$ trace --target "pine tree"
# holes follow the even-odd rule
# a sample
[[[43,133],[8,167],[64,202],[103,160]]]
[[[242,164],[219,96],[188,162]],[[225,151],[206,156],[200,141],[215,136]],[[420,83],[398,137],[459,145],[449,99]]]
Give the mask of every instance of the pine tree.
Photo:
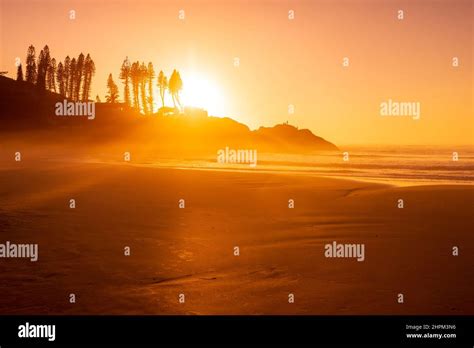
[[[41,89],[45,87],[44,84],[45,84],[44,80],[45,80],[44,66],[45,62],[45,55],[43,50],[41,50],[39,55],[38,57],[38,61],[37,65],[38,67],[36,81],[36,85]]]
[[[74,87],[75,89],[76,73],[76,60],[77,59],[73,58],[72,59],[70,62],[69,74],[68,93],[68,97],[73,100],[75,100],[74,98],[75,92]]]
[[[35,53],[35,49],[33,45],[30,45],[27,52],[26,65],[26,81],[33,84],[36,83],[37,75],[37,70]]]
[[[147,100],[149,104],[149,113],[153,114],[154,108],[153,86],[153,79],[155,76],[155,72],[153,66],[153,65],[150,61],[148,64],[147,71],[148,87],[149,91],[148,92],[148,96]]]
[[[67,97],[71,97],[69,93],[70,89],[70,82],[71,76],[70,74],[71,60],[69,56],[67,56],[64,61],[63,82],[64,80],[64,96]]]
[[[16,80],[18,81],[22,81],[24,80],[23,75],[22,65],[21,62],[18,66],[17,71],[17,76]]]
[[[118,94],[118,88],[114,81],[113,82],[112,74],[109,74],[109,76],[107,82],[108,94],[106,97],[107,104],[108,103],[116,103],[118,99],[119,95]]]
[[[47,72],[49,67],[51,63],[51,60],[49,48],[46,44],[45,46],[38,57],[38,63],[37,80],[36,84],[38,88],[42,90],[47,88],[46,83]]]
[[[89,54],[87,54],[84,64],[84,77],[82,95],[82,100],[86,102],[89,98],[92,79],[92,77],[95,73],[95,65]]]
[[[124,101],[127,106],[130,106],[131,101],[130,100],[130,91],[129,86],[131,71],[131,66],[128,57],[126,57],[122,65],[120,74],[119,78],[123,80],[124,88]]]
[[[46,86],[49,91],[56,92],[56,68],[57,70],[56,64],[56,60],[53,58],[47,69],[46,84]]]
[[[164,97],[165,99],[165,93],[168,87],[168,82],[167,78],[164,74],[163,71],[160,71],[158,77],[158,79],[157,84],[159,88],[160,96],[162,103],[162,107],[166,106],[165,105]]]
[[[148,114],[148,107],[146,93],[147,72],[147,68],[144,62],[142,62],[139,69],[140,73],[139,72],[140,80],[140,91],[142,106],[143,112],[145,115]]]
[[[179,106],[182,111],[182,103],[181,105],[180,97],[179,93],[180,93],[183,87],[183,84],[179,71],[177,71],[176,84],[176,88],[175,86],[176,92],[176,98]]]
[[[175,110],[176,108],[177,110],[177,103],[181,109],[181,105],[179,97],[179,93],[181,90],[183,85],[179,72],[175,70],[173,70],[173,72],[170,78],[168,88],[172,97]]]
[[[56,75],[58,84],[59,94],[63,96],[65,96],[65,80],[64,67],[62,62],[59,62],[57,69]]]
[[[83,53],[80,53],[80,54],[76,62],[75,79],[74,96],[74,100],[79,102],[80,98],[81,84],[83,83],[84,71],[84,62],[85,58]]]
[[[138,110],[140,109],[139,100],[139,91],[140,71],[140,65],[138,61],[134,62],[131,66],[130,76],[132,85],[133,97],[133,107]]]

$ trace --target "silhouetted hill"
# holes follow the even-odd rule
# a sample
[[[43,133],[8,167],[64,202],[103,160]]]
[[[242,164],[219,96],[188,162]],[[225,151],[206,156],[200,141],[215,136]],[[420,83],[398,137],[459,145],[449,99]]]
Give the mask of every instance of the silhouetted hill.
[[[33,85],[26,82],[18,81],[0,75],[0,95],[1,125],[0,130],[7,130],[30,129],[33,127],[44,126],[47,124],[47,118],[52,112],[54,115],[54,104],[62,99],[59,95],[46,91],[40,91]]]
[[[310,130],[304,129],[300,130],[290,125],[284,124],[271,127],[262,127],[257,130],[252,131],[245,125],[230,118],[208,117],[205,111],[191,108],[187,109],[184,114],[164,116],[159,114],[145,116],[123,104],[95,103],[95,119],[89,119],[85,116],[55,116],[55,104],[65,100],[60,95],[46,91],[40,91],[33,85],[0,76],[0,133],[10,135],[16,132],[27,132],[35,137],[37,141],[52,143],[59,142],[65,145],[85,141],[89,144],[117,144],[124,143],[137,147],[146,146],[147,150],[183,154],[198,153],[202,154],[215,153],[216,149],[228,147],[236,149],[257,149],[262,152],[282,152],[295,153],[338,150],[335,145],[313,134]]]
[[[296,127],[286,124],[280,124],[273,127],[260,127],[258,130],[254,131],[258,143],[270,146],[277,146],[281,148],[304,148],[322,150],[331,151],[338,150],[335,145],[315,135],[309,129],[297,129]]]

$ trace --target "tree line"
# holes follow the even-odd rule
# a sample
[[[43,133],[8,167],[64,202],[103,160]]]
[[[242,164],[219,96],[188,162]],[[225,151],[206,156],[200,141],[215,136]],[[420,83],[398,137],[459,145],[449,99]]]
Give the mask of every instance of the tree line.
[[[54,92],[74,101],[89,101],[92,79],[96,71],[94,62],[89,54],[80,53],[78,57],[69,58],[69,54],[62,62],[57,63],[56,58],[51,58],[50,48],[46,44],[37,57],[35,47],[30,45],[27,51],[25,74],[23,74],[23,65],[19,64],[17,70],[17,80],[24,81],[36,85],[38,89]],[[122,64],[119,77],[124,85],[124,96],[123,100],[126,105],[141,111],[145,114],[152,114],[154,110],[154,80],[156,76],[156,86],[159,91],[162,107],[165,107],[165,99],[166,93],[170,94],[175,109],[182,109],[180,94],[183,84],[179,71],[174,70],[168,78],[161,69],[157,77],[152,62],[147,63],[137,61],[132,63],[127,56]],[[110,103],[116,103],[119,99],[119,90],[113,79],[110,73],[107,82],[108,93],[105,100]]]
[[[145,114],[152,114],[154,111],[154,78],[157,77],[157,88],[158,86],[162,107],[165,107],[165,96],[167,92],[171,95],[173,103],[175,109],[181,109],[182,107],[179,94],[182,89],[183,83],[179,71],[173,70],[169,80],[161,69],[157,76],[152,63],[150,61],[147,65],[138,61],[131,63],[127,56],[121,66],[119,77],[124,85],[124,103],[129,106],[141,111]],[[110,73],[107,82],[108,94],[106,97],[106,102],[114,103],[118,101],[119,95],[118,88],[114,81]]]
[[[92,78],[95,73],[95,65],[89,53],[86,57],[82,52],[77,58],[70,58],[68,54],[62,63],[61,61],[57,64],[56,58],[51,58],[51,54],[48,45],[44,46],[36,59],[36,51],[34,46],[30,45],[27,51],[25,74],[25,78],[23,75],[23,70],[21,62],[18,66],[17,71],[17,80],[27,82],[36,85],[39,90],[47,90],[61,95],[74,101],[85,101],[89,100],[90,90],[91,90]]]

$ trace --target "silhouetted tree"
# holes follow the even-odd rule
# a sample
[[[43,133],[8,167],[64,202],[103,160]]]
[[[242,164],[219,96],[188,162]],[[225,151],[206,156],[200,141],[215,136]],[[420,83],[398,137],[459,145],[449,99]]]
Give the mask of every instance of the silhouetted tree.
[[[173,101],[174,108],[176,108],[175,92],[176,84],[176,70],[173,70],[169,80],[168,89]]]
[[[138,110],[140,109],[139,100],[139,92],[140,72],[140,65],[138,61],[134,62],[131,66],[130,76],[132,85],[133,97],[133,107],[137,109]]]
[[[179,95],[183,87],[183,84],[179,71],[177,71],[176,86],[176,98],[179,105],[182,110],[182,105],[180,99],[180,95]]]
[[[76,59],[74,58],[70,61],[68,85],[68,97],[74,100],[74,90],[75,86],[76,70]]]
[[[146,91],[146,86],[148,69],[144,62],[142,62],[139,69],[140,73],[139,72],[140,80],[140,91],[141,101],[143,112],[144,114],[148,114],[148,109]]]
[[[46,84],[47,89],[53,92],[56,92],[56,68],[57,70],[56,64],[56,60],[53,58],[47,69]]]
[[[70,92],[70,82],[71,76],[70,72],[71,64],[71,60],[69,56],[67,56],[64,61],[63,82],[64,80],[64,96],[69,97],[70,97],[69,90]]]
[[[165,93],[168,87],[168,83],[167,78],[164,74],[163,71],[160,71],[158,77],[157,85],[159,88],[160,96],[162,103],[163,108],[165,105],[165,100],[164,102],[165,94]]]
[[[149,91],[148,92],[148,96],[147,100],[149,104],[149,111],[152,115],[153,113],[154,106],[153,87],[153,78],[155,77],[155,73],[152,62],[148,63],[147,71],[148,87]]]
[[[118,94],[118,88],[114,81],[113,82],[112,74],[109,74],[109,76],[107,82],[108,94],[106,97],[106,101],[109,103],[116,103],[119,95]]]
[[[58,87],[60,95],[65,96],[65,90],[66,92],[65,84],[65,80],[64,67],[62,62],[59,62],[58,66],[57,67],[56,78],[57,76]]]
[[[22,65],[21,62],[18,66],[17,71],[17,76],[16,80],[18,81],[22,81],[24,80],[23,75]]]
[[[101,100],[98,94],[96,96],[96,103],[101,103]]]
[[[26,81],[33,84],[36,83],[37,74],[37,70],[35,53],[35,49],[33,45],[30,45],[27,51],[26,66]]]
[[[38,62],[37,66],[38,66],[36,81],[36,85],[40,88],[42,87],[44,88],[45,73],[43,73],[44,68],[43,68],[45,60],[45,55],[43,50],[41,50],[39,55],[38,58]]]
[[[38,57],[38,65],[37,80],[36,84],[39,89],[45,89],[46,87],[46,82],[47,72],[49,67],[51,63],[51,60],[49,48],[46,44],[45,46]]]
[[[88,53],[87,55],[84,64],[84,77],[82,95],[82,99],[83,101],[87,101],[89,99],[92,77],[95,73],[95,65],[92,59]]]
[[[174,107],[176,108],[176,102],[178,105],[181,109],[181,105],[179,97],[179,92],[181,91],[182,87],[182,81],[179,72],[175,70],[173,70],[173,72],[170,78],[168,88],[173,100]]]
[[[124,101],[127,106],[130,106],[130,91],[129,86],[131,71],[131,66],[128,57],[126,57],[122,65],[120,74],[119,78],[123,80],[124,88]]]
[[[36,78],[36,85],[40,89],[46,89],[47,85],[46,84],[46,80],[48,73],[49,66],[51,65],[51,56],[50,54],[48,45],[45,45],[41,51],[38,57],[38,74]]]
[[[75,78],[74,97],[73,99],[78,102],[80,99],[81,83],[83,82],[84,72],[84,54],[81,52],[76,62]]]

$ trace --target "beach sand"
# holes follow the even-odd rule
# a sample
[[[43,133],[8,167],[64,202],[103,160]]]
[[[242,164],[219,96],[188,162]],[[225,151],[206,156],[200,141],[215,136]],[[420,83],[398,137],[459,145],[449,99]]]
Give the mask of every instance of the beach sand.
[[[36,263],[25,259],[0,259],[0,313],[8,314],[474,314],[474,186],[421,186],[405,187],[290,174],[167,169],[123,164],[39,163],[24,161],[0,169],[0,243],[39,243],[39,259]],[[365,261],[359,262],[353,258],[325,258],[324,245],[333,242],[365,244]],[[69,209],[69,199],[76,199],[76,209]],[[459,256],[452,256],[452,246],[459,246]],[[76,304],[69,303],[70,293],[76,294]],[[398,293],[404,294],[404,304],[397,303]],[[397,209],[397,201],[404,199],[404,209]],[[185,199],[185,209],[178,208],[179,199]],[[125,246],[131,247],[131,256],[124,256]],[[287,208],[289,198],[295,201],[294,209]],[[179,294],[185,294],[185,303],[178,303]],[[289,293],[294,294],[295,303],[288,303]],[[236,245],[240,248],[240,256],[233,256]]]

